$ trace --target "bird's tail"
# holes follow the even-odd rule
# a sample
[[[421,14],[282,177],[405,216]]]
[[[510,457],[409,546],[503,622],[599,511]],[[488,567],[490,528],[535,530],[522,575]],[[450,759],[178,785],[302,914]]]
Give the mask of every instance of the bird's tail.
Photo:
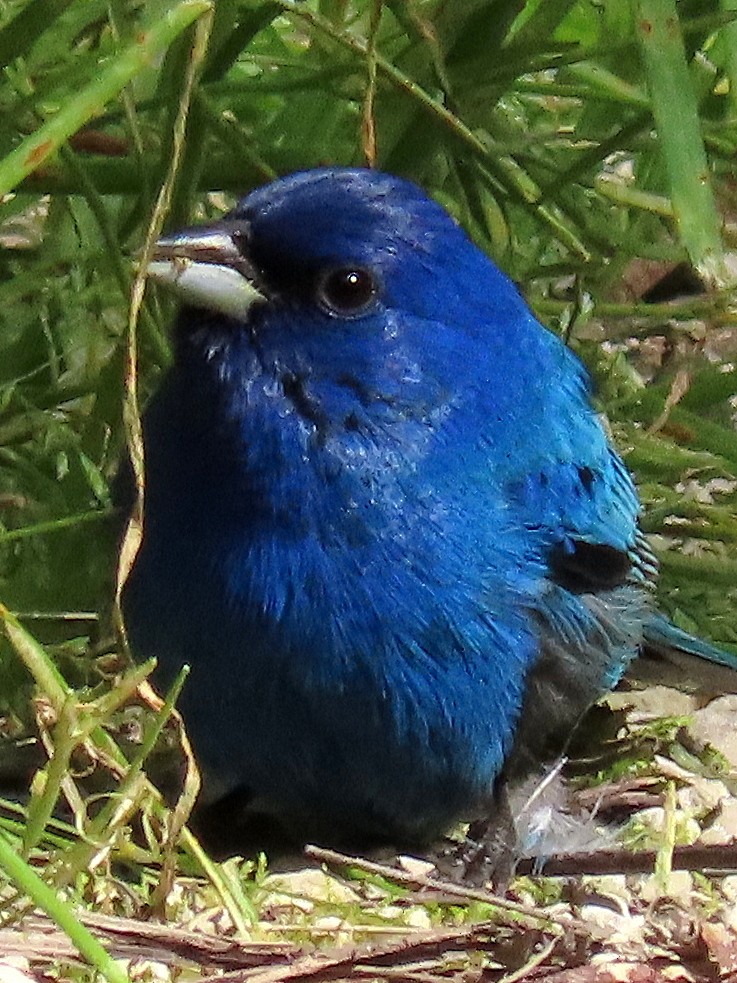
[[[697,692],[715,694],[723,692],[737,693],[737,655],[706,642],[684,631],[660,614],[653,614],[644,627],[644,648],[640,658],[635,661],[628,675],[639,682],[658,683]]]
[[[660,614],[654,614],[646,624],[644,630],[644,637],[646,645],[657,650],[670,650],[674,649],[686,655],[694,656],[712,663],[737,671],[737,655],[719,648],[692,635],[680,629],[664,616]]]

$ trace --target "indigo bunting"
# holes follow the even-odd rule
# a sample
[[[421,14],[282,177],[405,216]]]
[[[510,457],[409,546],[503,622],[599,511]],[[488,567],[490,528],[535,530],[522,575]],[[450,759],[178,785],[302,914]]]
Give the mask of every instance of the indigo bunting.
[[[534,318],[515,287],[438,204],[405,180],[363,169],[328,168],[294,174],[251,193],[220,221],[160,239],[148,273],[179,291],[183,304],[174,328],[174,363],[144,414],[146,476],[143,542],[124,590],[123,609],[134,653],[157,657],[164,682],[186,662],[193,668],[180,709],[215,797],[241,789],[252,809],[274,816],[300,838],[333,844],[430,842],[458,819],[475,819],[493,810],[500,783],[530,770],[561,746],[589,704],[616,684],[647,640],[729,663],[728,657],[680,632],[651,609],[657,565],[638,527],[639,501],[630,475],[606,436],[591,404],[589,378],[576,356]]]

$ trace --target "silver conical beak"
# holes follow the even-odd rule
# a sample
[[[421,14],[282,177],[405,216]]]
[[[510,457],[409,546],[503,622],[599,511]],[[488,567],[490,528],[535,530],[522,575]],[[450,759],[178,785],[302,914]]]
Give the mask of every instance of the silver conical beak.
[[[266,300],[264,293],[257,285],[258,277],[252,265],[239,249],[233,235],[225,228],[191,228],[160,238],[156,243],[151,261],[147,268],[147,275],[155,281],[173,287],[185,303],[223,314],[244,321],[251,307]]]

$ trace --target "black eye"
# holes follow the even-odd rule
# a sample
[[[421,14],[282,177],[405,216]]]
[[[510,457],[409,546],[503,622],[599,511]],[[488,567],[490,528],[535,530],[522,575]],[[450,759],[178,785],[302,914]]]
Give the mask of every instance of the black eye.
[[[370,271],[364,268],[350,266],[331,270],[321,280],[318,287],[318,298],[322,305],[333,313],[344,316],[354,316],[363,312],[370,306],[378,290],[376,279]]]

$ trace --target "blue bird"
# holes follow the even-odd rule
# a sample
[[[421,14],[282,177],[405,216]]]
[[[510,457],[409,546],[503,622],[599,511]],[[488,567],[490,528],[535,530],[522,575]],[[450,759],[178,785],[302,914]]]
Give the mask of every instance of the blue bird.
[[[328,168],[294,174],[251,193],[219,222],[160,239],[148,274],[178,290],[184,302],[174,330],[174,363],[144,414],[146,472],[144,538],[122,598],[132,650],[140,657],[157,656],[164,683],[186,662],[193,667],[180,707],[214,797],[243,792],[251,810],[276,818],[299,839],[333,844],[430,842],[458,820],[483,817],[496,808],[502,782],[529,771],[563,744],[590,703],[617,683],[647,641],[732,665],[728,656],[686,635],[653,613],[651,597],[657,566],[638,527],[639,502],[631,477],[605,434],[590,401],[590,381],[578,358],[534,318],[515,287],[439,205],[406,180],[363,169]]]

